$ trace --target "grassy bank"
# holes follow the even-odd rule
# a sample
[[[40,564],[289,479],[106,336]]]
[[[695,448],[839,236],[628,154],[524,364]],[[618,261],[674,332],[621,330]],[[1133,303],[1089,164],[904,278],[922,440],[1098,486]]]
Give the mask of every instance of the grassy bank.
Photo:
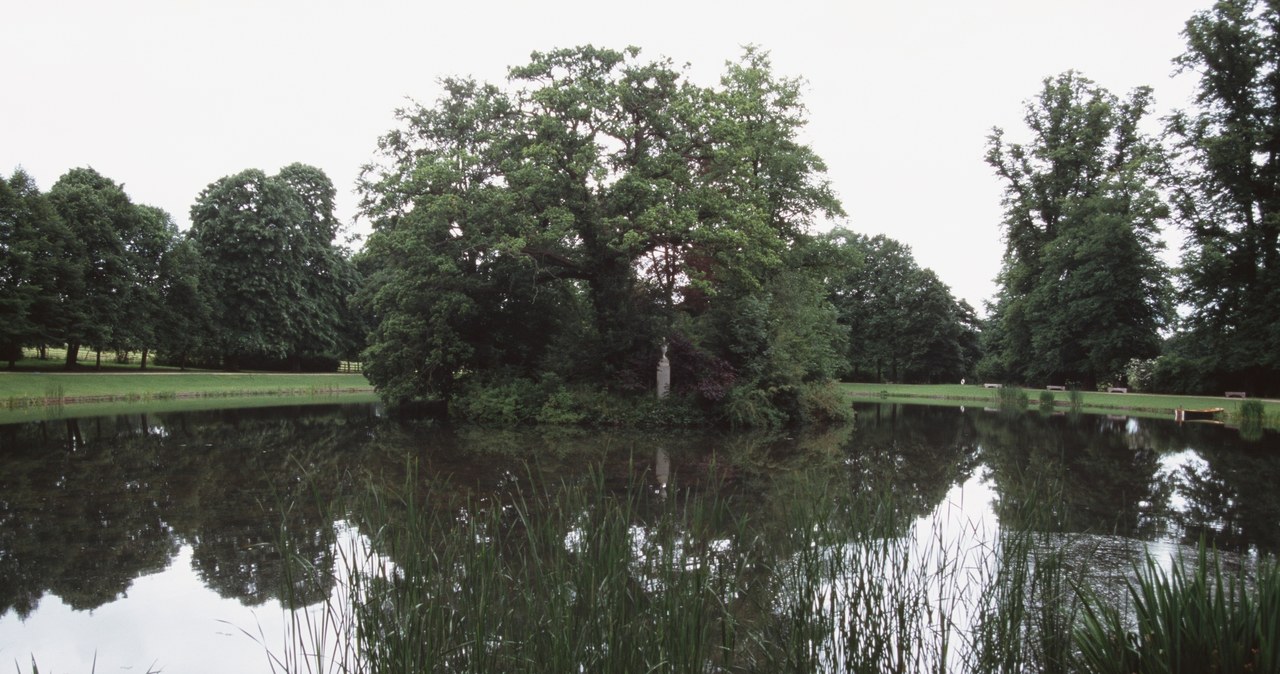
[[[1172,419],[1176,408],[1191,409],[1224,408],[1227,420],[1239,417],[1243,400],[1204,396],[1182,396],[1139,393],[1109,393],[1081,391],[1077,393],[1082,411],[1107,413],[1116,411]],[[918,385],[846,383],[841,385],[842,390],[855,399],[886,400],[909,402],[933,402],[943,404],[977,404],[995,406],[1001,402],[999,392],[979,385]],[[1016,389],[1026,395],[1029,407],[1034,409],[1040,405],[1042,395],[1053,395],[1053,409],[1071,409],[1073,392],[1065,391],[1048,392],[1041,389]],[[1268,425],[1280,425],[1280,400],[1256,400],[1262,404]]]
[[[361,374],[298,374],[149,371],[135,372],[18,372],[0,371],[0,408],[13,409],[92,403],[131,403],[188,399],[263,396],[301,396],[346,393],[369,393],[373,389]]]

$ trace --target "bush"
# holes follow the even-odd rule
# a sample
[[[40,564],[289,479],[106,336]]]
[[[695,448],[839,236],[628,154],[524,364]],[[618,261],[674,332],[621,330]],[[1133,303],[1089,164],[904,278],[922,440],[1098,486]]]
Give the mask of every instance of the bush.
[[[1055,397],[1053,392],[1046,390],[1040,392],[1039,396],[1040,402],[1040,410],[1043,412],[1050,412],[1054,409],[1055,403]]]
[[[526,379],[512,379],[498,382],[475,382],[467,384],[450,403],[450,414],[473,423],[488,425],[510,426],[533,422],[538,412],[542,409],[546,397],[533,381]]]
[[[1155,359],[1149,379],[1150,391],[1174,394],[1207,394],[1217,388],[1214,378],[1202,362],[1174,354],[1166,354]]]
[[[1137,391],[1149,392],[1153,390],[1152,385],[1158,358],[1146,359],[1133,358],[1126,364],[1124,374],[1128,387]]]
[[[562,387],[559,387],[546,398],[536,415],[536,423],[550,425],[578,425],[583,423],[587,418],[586,412],[571,393]]]
[[[1265,409],[1263,403],[1257,400],[1246,400],[1239,405],[1239,431],[1242,438],[1251,441],[1258,441],[1263,437],[1266,418]]]
[[[831,380],[805,384],[801,389],[799,395],[799,404],[802,422],[809,423],[847,422],[853,420],[853,411],[850,401]]]
[[[753,385],[739,385],[729,390],[721,410],[725,419],[732,428],[777,428],[785,425],[787,417],[771,400],[770,392]]]

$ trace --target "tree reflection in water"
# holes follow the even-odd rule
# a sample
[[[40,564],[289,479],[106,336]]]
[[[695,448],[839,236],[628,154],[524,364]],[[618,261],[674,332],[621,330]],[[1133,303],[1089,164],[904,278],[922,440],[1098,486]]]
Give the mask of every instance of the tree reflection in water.
[[[346,474],[353,456],[348,449],[369,432],[371,411],[364,406],[347,411],[266,410],[122,416],[0,426],[3,468],[0,479],[0,616],[12,609],[25,618],[48,591],[78,610],[94,609],[123,595],[136,577],[165,569],[183,543],[192,545],[199,574],[218,593],[254,605],[282,595],[285,573],[275,545],[283,525],[302,542],[309,560],[326,565],[332,553],[332,523],[319,507],[340,486],[338,482],[304,482],[303,473]],[[295,588],[291,596],[315,599],[329,594],[326,588]]]
[[[499,526],[515,529],[525,525],[505,504],[529,494],[572,489],[596,478],[618,494],[643,481],[653,496],[637,501],[631,513],[639,532],[659,521],[663,500],[715,488],[725,509],[689,526],[713,544],[739,545],[736,535],[780,546],[772,553],[784,558],[789,507],[819,492],[846,500],[895,493],[901,529],[933,511],[952,488],[982,474],[995,492],[994,512],[1003,522],[1017,524],[1024,503],[1052,499],[1052,530],[1197,540],[1203,535],[1220,548],[1280,550],[1280,494],[1273,486],[1280,454],[1274,432],[1247,442],[1231,429],[1145,420],[996,413],[943,407],[861,405],[857,425],[786,433],[742,434],[449,429],[379,419],[370,405],[133,415],[0,426],[0,614],[30,615],[49,592],[77,610],[93,609],[123,595],[136,577],[166,568],[182,545],[191,545],[194,570],[210,590],[252,606],[285,597],[306,604],[330,595],[333,574],[302,574],[301,570],[333,568],[335,518],[358,523],[372,518],[370,499],[346,499],[373,489],[389,496],[416,490],[418,504],[463,523],[476,507],[500,513]],[[1199,460],[1169,470],[1168,459],[1190,448]],[[288,536],[299,558],[279,553],[282,532]]]

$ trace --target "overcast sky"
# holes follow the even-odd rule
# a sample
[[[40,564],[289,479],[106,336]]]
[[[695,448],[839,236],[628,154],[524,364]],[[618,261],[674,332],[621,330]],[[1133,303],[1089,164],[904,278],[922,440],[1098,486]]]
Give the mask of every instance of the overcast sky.
[[[185,229],[191,202],[209,182],[250,167],[272,172],[299,161],[323,168],[339,190],[339,216],[350,223],[355,217],[354,183],[360,166],[371,159],[377,137],[393,127],[392,111],[410,98],[429,104],[439,96],[438,79],[459,74],[502,83],[508,66],[525,62],[531,51],[587,44],[610,47],[639,46],[643,57],[670,57],[702,84],[715,84],[726,60],[736,59],[745,43],[770,50],[776,74],[804,78],[810,122],[805,139],[828,163],[830,180],[849,214],[845,226],[867,234],[883,233],[910,245],[921,265],[934,269],[956,294],[978,307],[993,296],[1003,246],[999,229],[1001,186],[982,158],[992,126],[1004,127],[1012,141],[1023,140],[1022,109],[1047,77],[1074,68],[1120,96],[1141,84],[1154,87],[1158,113],[1187,106],[1195,77],[1172,78],[1172,58],[1183,52],[1182,27],[1193,12],[1211,7],[1210,0],[985,0],[721,2],[659,0],[626,4],[581,0],[470,2],[167,0],[102,2],[101,0],[10,2],[0,29],[3,101],[0,105],[0,172],[23,166],[45,191],[70,167],[91,166],[124,186],[135,202],[164,207]]]

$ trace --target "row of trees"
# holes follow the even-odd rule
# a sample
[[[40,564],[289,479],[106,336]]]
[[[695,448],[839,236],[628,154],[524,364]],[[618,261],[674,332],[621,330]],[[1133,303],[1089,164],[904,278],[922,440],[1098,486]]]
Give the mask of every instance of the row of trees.
[[[359,283],[349,256],[333,244],[339,226],[333,215],[334,186],[320,170],[295,163],[270,177],[254,169],[218,180],[202,192],[192,210],[192,228],[181,234],[169,214],[158,208],[132,203],[122,186],[89,168],[70,169],[45,194],[21,168],[0,185],[0,357],[13,363],[27,346],[67,345],[66,366],[76,366],[82,346],[101,351],[140,352],[142,368],[154,349],[180,365],[192,361],[235,369],[242,361],[300,367],[309,360],[355,356],[362,342],[362,328],[345,301]]]
[[[460,396],[556,407],[549,412],[581,419],[583,392],[647,392],[663,345],[674,352],[676,392],[735,421],[769,424],[832,413],[838,402],[823,385],[837,377],[900,381],[953,381],[970,376],[1036,383],[1114,383],[1134,360],[1147,359],[1154,387],[1172,390],[1264,389],[1280,379],[1280,302],[1273,301],[1280,262],[1280,105],[1273,83],[1280,59],[1277,7],[1248,0],[1225,0],[1187,22],[1188,51],[1178,63],[1203,75],[1196,109],[1167,119],[1168,145],[1144,132],[1152,94],[1144,87],[1121,99],[1073,71],[1051,79],[1025,110],[1031,141],[1012,144],[996,129],[986,159],[1005,183],[1005,255],[998,296],[983,323],[897,241],[842,230],[815,236],[812,224],[841,214],[820,158],[797,138],[805,121],[798,80],[775,77],[766,54],[748,48],[714,87],[695,84],[667,60],[643,61],[638,52],[587,47],[534,54],[503,87],[462,79],[446,80],[440,101],[403,110],[360,180],[361,209],[374,231],[354,261],[337,246],[332,185],[320,170],[293,164],[272,177],[254,169],[216,181],[197,197],[190,231],[180,236],[164,212],[130,203],[120,186],[88,169],[71,170],[45,195],[19,170],[0,192],[0,347],[66,343],[71,364],[80,346],[144,350],[229,366],[353,355],[361,348],[368,376],[390,403],[446,403]],[[1158,258],[1160,226],[1172,218],[1188,229],[1188,245],[1177,277]],[[1177,322],[1178,302],[1192,313]]]
[[[1165,145],[1142,131],[1151,103],[1150,89],[1140,88],[1122,100],[1074,71],[1046,81],[1041,94],[1026,107],[1029,144],[1007,143],[998,128],[990,138],[987,160],[1005,183],[1005,257],[999,280],[1001,288],[986,327],[982,376],[1037,384],[1075,381],[1086,386],[1122,378],[1125,371],[1145,373],[1142,384],[1158,390],[1207,392],[1234,389],[1273,394],[1280,385],[1280,104],[1276,79],[1280,71],[1280,8],[1273,2],[1223,0],[1187,21],[1187,50],[1175,63],[1201,76],[1194,108],[1165,118]],[[1187,232],[1181,267],[1175,276],[1158,258],[1160,222],[1175,221]],[[1186,316],[1180,321],[1174,307],[1184,307]]]

